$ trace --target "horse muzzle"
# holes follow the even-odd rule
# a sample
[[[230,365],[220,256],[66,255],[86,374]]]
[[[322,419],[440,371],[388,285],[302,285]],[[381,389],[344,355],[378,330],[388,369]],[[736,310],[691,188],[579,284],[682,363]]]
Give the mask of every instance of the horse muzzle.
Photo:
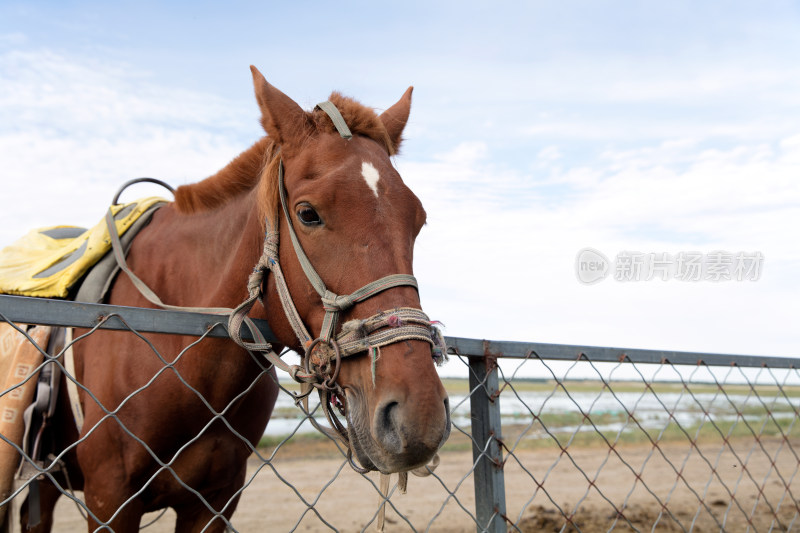
[[[352,449],[361,465],[368,470],[377,470],[385,474],[406,471],[423,466],[429,462],[449,437],[451,427],[448,398],[431,393],[429,398],[411,398],[396,394],[381,398],[377,403],[372,413],[361,395],[348,388],[347,399],[348,434]]]

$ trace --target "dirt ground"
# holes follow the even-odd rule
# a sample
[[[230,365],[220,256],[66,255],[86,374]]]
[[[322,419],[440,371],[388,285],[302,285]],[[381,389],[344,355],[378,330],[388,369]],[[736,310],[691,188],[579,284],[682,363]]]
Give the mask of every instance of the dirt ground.
[[[760,445],[749,440],[721,453],[719,446],[690,448],[685,445],[663,444],[657,450],[650,445],[620,446],[614,451],[601,448],[570,449],[569,454],[554,450],[523,450],[505,456],[504,478],[509,531],[610,531],[748,531],[748,517],[751,531],[800,531],[797,509],[800,482],[796,478],[800,462],[790,447],[778,440],[765,440]],[[378,507],[378,475],[360,476],[341,460],[333,457],[310,459],[282,449],[269,465],[253,457],[250,462],[249,486],[244,492],[232,523],[239,532],[328,531],[375,531],[374,520]],[[386,531],[476,532],[471,452],[445,452],[435,477],[409,479],[408,494],[394,492],[387,515]],[[64,498],[60,500],[55,532],[85,531],[86,526],[72,502]],[[172,531],[175,517],[170,511],[144,530],[155,533]]]

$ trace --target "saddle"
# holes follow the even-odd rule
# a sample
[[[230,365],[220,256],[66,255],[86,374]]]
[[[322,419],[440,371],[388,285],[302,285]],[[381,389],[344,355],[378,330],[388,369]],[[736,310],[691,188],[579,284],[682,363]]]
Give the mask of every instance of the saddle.
[[[35,341],[36,346],[9,324],[0,322],[0,431],[9,441],[0,440],[0,503],[9,496],[15,472],[18,479],[30,479],[36,476],[50,454],[58,452],[46,439],[48,422],[54,413],[62,371],[61,365],[43,363],[46,355],[56,356],[63,351],[67,338],[72,338],[66,328],[17,325]],[[33,230],[0,252],[0,293],[40,297],[55,297],[87,302],[102,302],[120,268],[111,251],[111,241],[106,223],[104,219],[91,229],[68,226],[57,226]],[[111,206],[111,211],[123,249],[127,253],[136,234],[148,224],[155,211],[167,203],[166,199],[151,197],[131,203]],[[38,506],[32,499],[32,508],[31,525],[37,521]],[[6,506],[0,506],[0,526],[4,522]],[[63,363],[68,370],[72,364],[68,355]],[[30,460],[23,460],[20,449]]]
[[[105,220],[101,221],[91,229],[69,226],[55,226],[33,230],[11,245],[0,251],[0,293],[25,296],[67,298],[75,286],[94,265],[101,261],[111,248],[111,241]],[[147,223],[153,212],[167,201],[154,196],[130,203],[111,206],[111,210],[118,233],[123,239],[133,228],[133,234],[128,237],[128,244],[137,231]]]

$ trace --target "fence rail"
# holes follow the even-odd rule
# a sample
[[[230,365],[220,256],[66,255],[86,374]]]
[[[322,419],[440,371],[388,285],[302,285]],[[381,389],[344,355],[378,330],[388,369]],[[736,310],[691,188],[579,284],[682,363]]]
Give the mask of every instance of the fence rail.
[[[454,432],[443,452],[442,466],[428,479],[412,483],[407,496],[399,496],[395,486],[389,498],[389,530],[476,531],[785,531],[798,529],[800,450],[800,359],[485,340],[446,337],[454,365],[463,364],[468,383],[449,381]],[[268,437],[253,455],[238,510],[227,527],[235,531],[288,530],[363,530],[374,524],[379,506],[376,479],[351,472],[333,443],[306,436],[307,417],[290,405],[290,394],[280,396],[278,414],[284,416],[284,434]],[[124,330],[140,333],[173,333],[199,337],[227,337],[224,316],[122,307],[0,295],[0,322]],[[302,456],[319,455],[324,479],[306,480]],[[56,531],[81,530],[82,518],[71,508],[72,516]],[[81,498],[65,489],[66,501],[84,513],[88,511]],[[160,532],[172,527],[168,516],[151,526]],[[26,481],[0,505],[22,497]],[[274,337],[267,323],[257,323],[267,338]],[[51,475],[55,462],[42,470],[41,475]],[[0,397],[13,393],[14,386],[0,392]],[[55,357],[41,364],[62,364]],[[350,510],[349,497],[359,504]],[[284,393],[292,386],[281,382]]]
[[[0,311],[11,321],[32,324],[123,330],[132,328],[144,333],[168,333],[199,336],[228,337],[225,321],[220,315],[129,307],[7,295],[0,294]],[[634,363],[693,365],[702,364],[720,366],[800,368],[800,359],[795,358],[639,349],[527,342],[482,340],[447,336],[446,340],[452,353],[468,357],[496,357],[526,359],[533,355],[545,359],[573,361],[583,358],[597,362],[615,362],[626,361]],[[275,337],[266,321],[255,319],[254,322],[268,341],[275,342]],[[244,340],[253,340],[245,327],[242,332]],[[125,315],[125,325],[118,319]]]

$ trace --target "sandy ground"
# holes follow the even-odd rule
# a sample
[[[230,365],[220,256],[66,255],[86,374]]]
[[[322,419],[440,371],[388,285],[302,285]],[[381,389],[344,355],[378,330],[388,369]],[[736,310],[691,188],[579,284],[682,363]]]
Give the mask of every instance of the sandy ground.
[[[800,447],[800,442],[793,442],[793,448],[778,440],[765,440],[760,444],[747,441],[734,445],[734,451],[720,451],[720,445],[691,449],[685,445],[664,444],[655,450],[650,444],[616,448],[616,453],[605,448],[572,449],[565,455],[554,449],[518,451],[505,459],[504,478],[510,531],[570,531],[747,531],[750,519],[750,531],[783,531],[800,530],[797,508],[800,485],[797,474],[800,462],[792,450]],[[375,531],[374,520],[378,507],[378,475],[361,476],[350,469],[341,459],[331,457],[312,459],[288,452],[266,465],[253,457],[250,462],[250,485],[245,491],[232,522],[237,532],[292,531]],[[476,532],[471,452],[445,452],[436,477],[410,478],[407,495],[395,491],[391,498],[392,509],[387,512],[387,531]],[[73,503],[62,497],[59,504],[55,532],[86,531],[86,527]],[[167,532],[174,528],[174,516],[169,512],[144,531]]]

